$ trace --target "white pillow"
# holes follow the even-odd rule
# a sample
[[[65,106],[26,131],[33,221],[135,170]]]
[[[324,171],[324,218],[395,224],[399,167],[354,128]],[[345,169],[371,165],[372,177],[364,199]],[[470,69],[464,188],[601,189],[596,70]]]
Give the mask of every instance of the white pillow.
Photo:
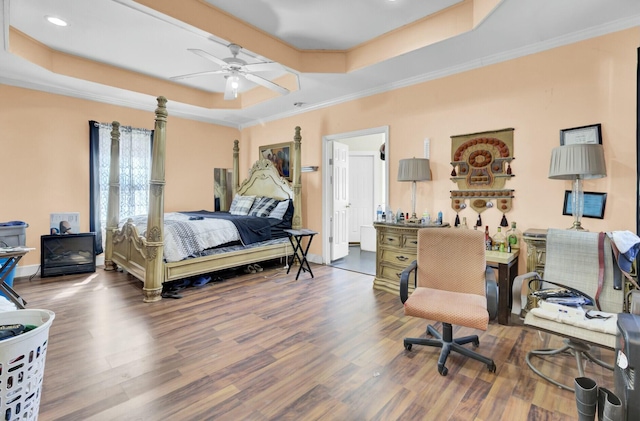
[[[234,198],[230,207],[229,213],[235,215],[248,215],[249,212],[256,196],[246,196],[236,195]]]
[[[282,219],[283,219],[284,216],[288,208],[289,204],[289,200],[283,200],[278,203],[274,209],[270,212],[269,217],[273,218]]]

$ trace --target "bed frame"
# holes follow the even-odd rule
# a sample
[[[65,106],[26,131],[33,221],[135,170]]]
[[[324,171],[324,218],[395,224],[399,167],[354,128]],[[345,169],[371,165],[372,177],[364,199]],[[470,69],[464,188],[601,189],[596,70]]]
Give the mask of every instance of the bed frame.
[[[105,254],[105,270],[115,270],[120,268],[143,281],[143,302],[153,302],[161,300],[162,283],[277,258],[286,257],[292,255],[292,250],[288,242],[284,243],[261,246],[168,263],[163,261],[164,239],[163,217],[164,212],[165,163],[167,111],[166,107],[167,99],[161,96],[157,98],[150,184],[148,216],[146,238],[140,235],[130,219],[119,230],[119,145],[120,135],[118,122],[114,121],[111,136],[111,162],[109,180],[109,191]],[[233,155],[232,188],[234,194],[265,196],[282,199],[292,199],[294,206],[292,229],[302,228],[301,183],[301,142],[300,127],[295,127],[293,156],[291,156],[293,183],[280,176],[274,165],[269,160],[259,160],[252,166],[248,178],[239,185],[239,150],[238,141],[234,140]]]

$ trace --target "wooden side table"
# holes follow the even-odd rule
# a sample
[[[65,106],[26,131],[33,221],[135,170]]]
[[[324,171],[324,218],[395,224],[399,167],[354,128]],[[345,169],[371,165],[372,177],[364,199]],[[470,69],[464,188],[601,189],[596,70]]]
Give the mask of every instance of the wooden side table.
[[[498,310],[498,323],[502,325],[508,325],[509,323],[512,305],[512,290],[513,282],[517,274],[519,255],[519,248],[510,253],[495,251],[486,251],[486,262],[488,266],[498,269],[498,285],[499,289]]]
[[[290,242],[293,248],[293,258],[287,271],[287,275],[296,259],[299,261],[300,265],[295,279],[298,280],[299,276],[301,272],[310,272],[311,278],[315,278],[308,263],[307,256],[308,251],[313,238],[318,233],[308,229],[300,229],[296,230],[292,229],[286,229],[283,231],[288,234]],[[308,236],[308,241],[305,247],[303,249],[303,239]]]

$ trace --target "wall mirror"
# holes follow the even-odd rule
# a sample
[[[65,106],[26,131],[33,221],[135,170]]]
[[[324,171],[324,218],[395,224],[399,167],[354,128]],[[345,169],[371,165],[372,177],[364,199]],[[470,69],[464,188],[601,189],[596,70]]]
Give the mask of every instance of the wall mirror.
[[[214,168],[214,211],[228,211],[232,200],[232,170],[224,168]]]

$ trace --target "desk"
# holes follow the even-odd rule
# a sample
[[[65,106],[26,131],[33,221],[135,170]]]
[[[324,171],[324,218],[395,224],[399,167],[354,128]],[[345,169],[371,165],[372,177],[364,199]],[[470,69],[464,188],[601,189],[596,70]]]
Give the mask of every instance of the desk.
[[[0,276],[0,289],[8,299],[12,301],[16,305],[18,309],[24,309],[27,302],[14,291],[12,287],[5,283],[5,280],[14,269],[19,261],[29,250],[27,249],[21,249],[19,250],[0,253],[0,258],[7,259],[0,267],[0,272],[3,272]]]
[[[296,259],[299,261],[300,265],[295,279],[298,280],[299,276],[302,271],[309,272],[314,279],[314,277],[306,257],[313,237],[317,232],[307,229],[300,229],[298,230],[290,229],[283,230],[288,234],[290,243],[292,244],[294,254],[290,265],[287,271],[287,275]],[[303,238],[308,236],[308,241],[305,248],[303,248]]]
[[[495,251],[486,251],[486,261],[488,266],[498,269],[498,285],[499,289],[498,312],[498,323],[502,325],[508,325],[510,317],[512,304],[512,288],[514,279],[517,275],[519,250],[515,250],[511,253]]]

